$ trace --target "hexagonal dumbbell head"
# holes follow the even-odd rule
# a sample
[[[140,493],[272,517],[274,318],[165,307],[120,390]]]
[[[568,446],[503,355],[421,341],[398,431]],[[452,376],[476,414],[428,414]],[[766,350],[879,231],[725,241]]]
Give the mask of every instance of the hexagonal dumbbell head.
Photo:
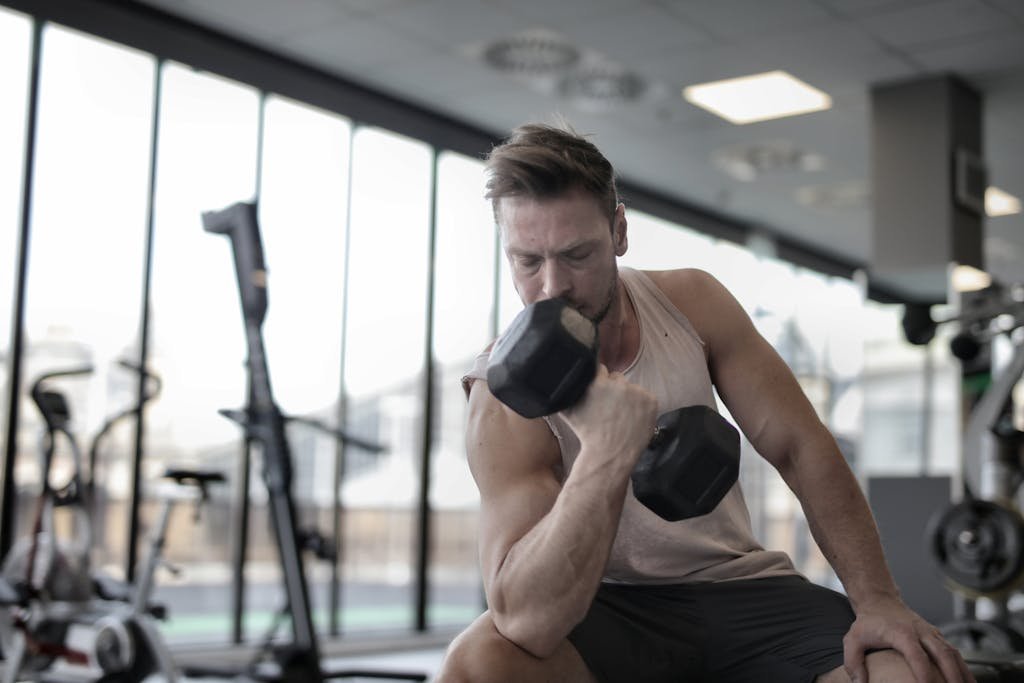
[[[492,394],[523,417],[531,418],[552,414],[573,405],[583,394],[595,375],[597,364],[597,332],[594,323],[560,299],[549,299],[529,305],[520,312],[492,349],[487,369],[487,381]]]
[[[633,490],[638,500],[665,520],[674,521],[707,514],[714,509],[737,480],[739,469],[739,436],[737,430],[709,406],[695,405],[669,412],[659,417],[655,437],[638,461],[632,474]]]

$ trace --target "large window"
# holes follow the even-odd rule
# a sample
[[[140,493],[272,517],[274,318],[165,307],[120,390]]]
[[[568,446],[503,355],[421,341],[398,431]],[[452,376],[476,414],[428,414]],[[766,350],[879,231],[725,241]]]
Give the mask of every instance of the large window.
[[[916,476],[921,475],[953,475],[959,467],[960,451],[960,365],[949,351],[950,330],[945,326],[938,329],[936,339],[928,346],[912,346],[905,340],[901,328],[902,306],[867,302],[862,312],[865,345],[863,436],[863,446],[859,464],[862,475]]]
[[[170,526],[167,558],[184,569],[177,577],[159,576],[157,598],[175,607],[164,629],[172,640],[226,642],[230,632],[230,570],[231,542],[229,506],[243,441],[240,429],[218,414],[218,409],[243,407],[246,398],[245,345],[230,245],[226,238],[203,232],[200,213],[253,198],[256,190],[259,96],[251,89],[174,63],[163,66],[159,123],[149,355],[151,368],[164,379],[163,392],[147,414],[145,491],[156,493],[155,484],[166,465],[222,470],[230,483],[211,492],[214,498],[199,524],[193,524],[184,505]],[[257,617],[273,612],[278,602],[276,590],[267,590],[265,600],[249,605]],[[274,579],[254,570],[248,577],[250,582],[276,586]],[[146,519],[153,518],[155,495],[146,495]],[[264,553],[251,552],[255,568],[268,561]]]
[[[440,157],[438,165],[437,226],[433,349],[435,365],[435,425],[430,500],[433,511],[430,624],[438,625],[467,623],[481,611],[481,591],[476,540],[478,493],[467,466],[464,439],[466,400],[460,380],[493,336],[495,286],[496,236],[490,206],[482,197],[483,163],[447,152]]]
[[[152,57],[50,24],[43,30],[33,196],[25,323],[26,349],[22,367],[25,386],[41,373],[92,365],[93,374],[54,384],[66,394],[77,439],[85,449],[106,417],[133,404],[136,377],[116,365],[118,360],[137,360],[148,188],[154,64]],[[127,545],[126,474],[132,455],[132,425],[122,423],[105,441],[94,473],[98,496],[91,516],[97,563],[109,569],[122,570]],[[26,496],[35,496],[39,485],[37,441],[41,422],[37,410],[26,399],[19,428],[19,448],[16,479]],[[75,465],[69,451],[60,451],[50,475],[53,482],[66,481]],[[23,528],[30,516],[22,513],[18,518]]]
[[[376,128],[359,128],[353,139],[352,190],[344,373],[347,396],[347,429],[386,447],[384,454],[371,454],[348,448],[343,489],[345,554],[342,628],[349,631],[410,627],[412,622],[415,512],[423,438],[426,319],[432,153],[427,145]]]
[[[349,121],[289,100],[271,96],[266,101],[261,172],[260,219],[268,273],[269,305],[265,333],[269,368],[277,402],[285,414],[311,418],[333,428],[338,425],[341,376],[350,127]],[[292,491],[304,529],[315,529],[325,540],[333,538],[335,525],[333,517],[339,449],[333,436],[297,421],[287,428],[295,467]],[[262,506],[267,494],[261,477],[253,471],[251,500],[261,501],[253,530],[254,539],[265,539],[250,555],[261,559],[249,564],[250,575],[263,577],[250,583],[249,604],[266,603],[266,593],[276,593],[282,602],[276,547],[266,541],[268,520]],[[326,631],[332,575],[330,563],[307,555],[306,566],[314,612],[321,631]],[[272,591],[267,580],[277,577]]]

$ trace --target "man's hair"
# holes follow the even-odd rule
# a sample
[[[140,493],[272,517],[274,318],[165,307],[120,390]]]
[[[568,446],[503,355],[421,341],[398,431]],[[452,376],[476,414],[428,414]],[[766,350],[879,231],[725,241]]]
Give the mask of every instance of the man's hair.
[[[565,123],[558,127],[544,124],[532,123],[515,128],[509,137],[491,151],[486,161],[487,180],[485,197],[490,200],[497,221],[500,200],[505,197],[520,196],[541,200],[555,198],[575,190],[581,190],[595,198],[611,220],[619,202],[613,167],[596,146]]]

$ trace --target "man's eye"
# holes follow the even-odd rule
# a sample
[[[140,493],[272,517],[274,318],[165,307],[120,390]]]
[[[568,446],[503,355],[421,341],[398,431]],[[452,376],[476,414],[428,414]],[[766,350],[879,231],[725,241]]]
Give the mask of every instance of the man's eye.
[[[573,252],[569,253],[568,256],[569,260],[576,262],[585,261],[591,254],[591,250],[585,250],[587,251]]]

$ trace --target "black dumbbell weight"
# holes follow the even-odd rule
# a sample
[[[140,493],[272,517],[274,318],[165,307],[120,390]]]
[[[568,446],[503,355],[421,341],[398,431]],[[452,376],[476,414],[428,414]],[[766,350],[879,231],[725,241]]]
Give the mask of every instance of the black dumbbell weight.
[[[529,305],[515,319],[492,349],[487,370],[487,380],[492,394],[523,417],[532,418],[553,414],[571,406],[580,399],[595,376],[597,367],[597,331],[594,323],[560,299],[549,299]],[[673,521],[706,514],[713,510],[737,480],[739,465],[739,433],[716,412],[707,406],[697,405],[678,409],[660,416],[652,441],[640,457],[632,475],[634,494],[647,507],[666,520]]]

